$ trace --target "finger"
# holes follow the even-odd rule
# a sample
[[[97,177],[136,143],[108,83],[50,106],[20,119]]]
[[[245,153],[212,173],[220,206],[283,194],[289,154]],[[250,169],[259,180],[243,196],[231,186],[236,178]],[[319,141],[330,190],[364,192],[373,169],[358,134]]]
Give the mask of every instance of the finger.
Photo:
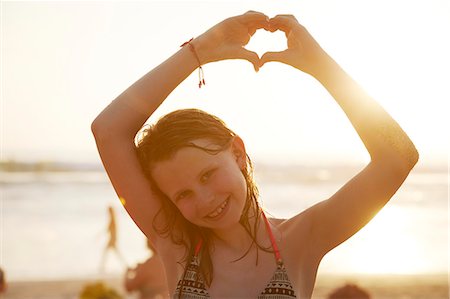
[[[254,19],[263,18],[269,19],[268,16],[263,13],[256,11],[254,11],[251,10],[237,17],[242,17],[246,18],[250,20]]]
[[[242,47],[240,47],[237,51],[235,55],[235,58],[238,59],[244,59],[248,61],[253,64],[255,71],[257,72],[259,71],[260,59],[257,53],[250,51]]]
[[[298,21],[294,15],[290,14],[279,14],[269,20],[276,22],[278,21],[285,22],[294,22],[298,23]]]
[[[244,15],[257,14],[264,15],[264,14],[258,11],[250,10],[243,14]]]
[[[259,62],[259,67],[262,67],[265,63],[275,61],[284,63],[285,61],[284,57],[285,57],[286,50],[279,52],[268,52],[264,53]]]
[[[290,31],[291,29],[291,25],[290,27],[289,21],[283,18],[274,18],[269,20],[269,27],[271,32],[276,32],[274,31],[280,30],[286,33]]]
[[[270,28],[269,22],[266,22],[262,24],[258,23],[254,24],[255,25],[251,25],[248,27],[248,31],[251,37],[252,36],[253,36],[257,30],[262,29],[263,29],[269,32]]]
[[[262,13],[251,11],[248,12],[238,17],[237,16],[237,20],[253,31],[254,30],[263,28],[267,30],[269,29],[269,17]]]
[[[280,30],[286,33],[289,33],[295,23],[299,23],[293,15],[278,15],[269,20],[270,30],[272,32],[279,30]]]
[[[248,31],[251,37],[252,36],[253,36],[257,30],[262,29],[269,31],[270,30],[270,26],[268,22],[267,22],[263,24],[257,24],[254,26],[250,26],[248,27]]]

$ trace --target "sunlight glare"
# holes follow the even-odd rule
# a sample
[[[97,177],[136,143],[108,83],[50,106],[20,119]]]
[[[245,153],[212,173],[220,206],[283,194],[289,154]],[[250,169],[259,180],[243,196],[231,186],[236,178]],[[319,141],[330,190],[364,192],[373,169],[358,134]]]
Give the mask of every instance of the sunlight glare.
[[[407,233],[406,228],[408,220],[408,216],[406,212],[396,207],[390,207],[383,210],[362,230],[357,240],[351,250],[352,259],[350,261],[351,266],[356,272],[370,274],[411,274],[419,272],[426,267],[425,261],[421,258],[426,255],[420,251],[420,245],[413,235]]]
[[[270,51],[271,52],[276,52],[285,50],[287,47],[287,43],[286,38],[284,32],[278,31],[272,33],[264,30],[265,29],[261,29],[256,31],[249,42],[245,47],[248,50],[256,52],[260,58],[266,52]]]

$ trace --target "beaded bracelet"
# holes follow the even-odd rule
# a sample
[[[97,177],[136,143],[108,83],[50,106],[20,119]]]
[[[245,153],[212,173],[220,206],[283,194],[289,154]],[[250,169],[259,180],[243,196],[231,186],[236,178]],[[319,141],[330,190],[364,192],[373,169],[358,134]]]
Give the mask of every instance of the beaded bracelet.
[[[192,38],[188,41],[183,43],[180,47],[184,47],[185,45],[189,45],[189,49],[193,52],[198,62],[199,66],[199,87],[200,89],[202,85],[205,85],[204,75],[200,60],[194,47],[191,43],[191,41],[194,39]]]

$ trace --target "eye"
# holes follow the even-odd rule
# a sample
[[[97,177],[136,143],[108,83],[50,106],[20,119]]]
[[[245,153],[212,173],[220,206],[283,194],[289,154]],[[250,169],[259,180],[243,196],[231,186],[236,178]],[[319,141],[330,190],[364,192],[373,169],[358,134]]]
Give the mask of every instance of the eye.
[[[207,182],[208,180],[213,174],[215,170],[216,169],[211,169],[213,170],[210,170],[205,173],[201,176],[200,181],[203,183]]]
[[[191,191],[187,190],[185,191],[184,191],[178,194],[176,198],[176,202],[177,201],[187,198],[191,193]]]

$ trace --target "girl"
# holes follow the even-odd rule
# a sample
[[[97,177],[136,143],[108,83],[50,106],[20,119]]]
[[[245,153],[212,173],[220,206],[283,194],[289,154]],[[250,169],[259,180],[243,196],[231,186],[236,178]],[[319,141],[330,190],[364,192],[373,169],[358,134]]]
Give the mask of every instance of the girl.
[[[418,154],[413,144],[397,123],[344,72],[292,15],[279,15],[270,19],[262,13],[251,11],[244,14],[226,19],[191,41],[176,53],[128,88],[101,113],[91,125],[102,160],[114,187],[131,217],[154,245],[161,257],[166,271],[170,295],[177,298],[311,298],[319,264],[324,255],[361,229],[390,199],[406,178],[418,159]],[[371,160],[366,167],[332,196],[289,219],[267,219],[258,204],[257,189],[252,179],[251,162],[247,155],[243,141],[219,119],[202,111],[191,109],[172,112],[144,131],[144,136],[136,146],[133,140],[143,124],[173,90],[200,65],[227,59],[245,59],[252,63],[256,71],[266,63],[275,61],[287,64],[314,77],[326,88],[346,114],[368,151]],[[259,59],[258,55],[243,48],[258,28],[273,32],[281,29],[286,35],[288,48],[281,52],[268,52]]]

